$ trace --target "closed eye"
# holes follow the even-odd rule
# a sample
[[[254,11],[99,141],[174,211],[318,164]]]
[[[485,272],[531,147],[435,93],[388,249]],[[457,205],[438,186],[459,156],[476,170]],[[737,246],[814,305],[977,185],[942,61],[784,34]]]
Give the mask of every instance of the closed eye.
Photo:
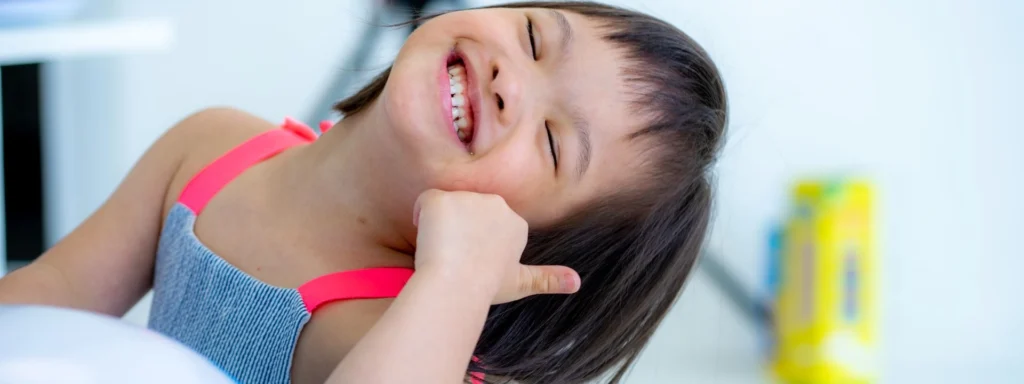
[[[534,60],[538,59],[537,58],[536,45],[535,43],[534,32],[532,21],[528,16],[527,19],[527,29],[531,50],[531,54]]]
[[[557,173],[558,165],[558,157],[550,127],[546,121],[545,123],[545,128],[547,132],[549,147],[551,155],[553,160],[555,170]]]

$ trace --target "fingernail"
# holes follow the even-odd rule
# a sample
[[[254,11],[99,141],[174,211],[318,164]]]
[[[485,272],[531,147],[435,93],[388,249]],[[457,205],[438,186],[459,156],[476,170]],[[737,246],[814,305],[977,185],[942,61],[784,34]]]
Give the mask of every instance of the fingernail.
[[[563,277],[563,284],[564,292],[570,293],[574,293],[577,291],[580,284],[578,280],[578,275],[571,273],[566,273]]]

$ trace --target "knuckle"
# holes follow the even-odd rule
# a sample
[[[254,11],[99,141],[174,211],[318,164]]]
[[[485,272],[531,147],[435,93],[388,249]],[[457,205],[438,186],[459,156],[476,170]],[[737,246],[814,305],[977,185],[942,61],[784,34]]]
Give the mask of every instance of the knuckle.
[[[549,293],[554,292],[558,284],[557,278],[549,274],[543,273],[537,275],[536,273],[533,286],[533,291],[537,293]]]
[[[444,195],[441,191],[435,189],[431,189],[424,192],[423,197],[424,201],[428,203],[435,203],[439,201]]]
[[[524,230],[528,228],[528,223],[525,218],[522,217],[516,214],[513,214],[514,218],[513,219],[516,224],[522,229],[524,229]]]
[[[517,291],[521,293],[530,293],[533,289],[533,281],[535,280],[532,273],[529,268],[523,268],[520,278],[518,281]]]
[[[499,207],[504,205],[504,201],[499,195],[493,194],[482,195],[482,200],[488,204],[495,207]]]
[[[459,195],[451,193],[438,191],[435,196],[435,203],[439,205],[447,207],[452,205],[456,201]]]
[[[509,217],[509,222],[513,230],[517,232],[522,233],[528,232],[529,227],[528,223],[525,219],[518,215],[513,212],[508,215]]]

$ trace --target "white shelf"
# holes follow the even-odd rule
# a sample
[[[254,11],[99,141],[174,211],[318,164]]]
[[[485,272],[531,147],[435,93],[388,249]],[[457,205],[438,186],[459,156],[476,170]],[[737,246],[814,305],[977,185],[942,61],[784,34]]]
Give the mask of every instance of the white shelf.
[[[21,64],[76,57],[153,51],[169,48],[174,39],[174,29],[171,22],[165,19],[142,19],[111,21],[70,23],[33,27],[0,28],[0,65]]]
[[[119,55],[157,51],[169,48],[174,41],[174,28],[169,19],[136,19],[126,20],[61,23],[41,26],[21,27],[0,27],[0,65],[6,65],[45,62],[63,59],[109,55]],[[3,212],[3,198],[0,199],[0,276],[4,275],[5,271],[9,266],[6,261]],[[0,159],[0,198],[2,193],[2,159]]]

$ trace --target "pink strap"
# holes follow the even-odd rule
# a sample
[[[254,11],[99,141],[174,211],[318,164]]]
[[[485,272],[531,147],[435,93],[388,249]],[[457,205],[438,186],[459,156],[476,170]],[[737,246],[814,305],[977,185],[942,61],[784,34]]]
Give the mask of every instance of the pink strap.
[[[475,372],[471,372],[469,373],[471,381],[471,384],[484,384],[485,375],[483,373]],[[479,363],[480,361],[478,357],[472,356],[472,361]]]
[[[333,124],[333,122],[327,120],[319,122],[319,126],[321,134],[325,133],[332,128]]]
[[[199,215],[209,201],[227,184],[250,167],[291,147],[315,141],[317,136],[309,127],[287,118],[281,129],[266,132],[252,138],[223,155],[200,171],[186,186],[179,197],[179,201],[191,210],[194,214]]]
[[[413,270],[409,268],[386,267],[337,272],[319,277],[304,284],[298,288],[300,294],[308,312],[313,313],[319,308],[326,304],[336,301],[358,299],[392,298],[397,296],[413,274]]]

